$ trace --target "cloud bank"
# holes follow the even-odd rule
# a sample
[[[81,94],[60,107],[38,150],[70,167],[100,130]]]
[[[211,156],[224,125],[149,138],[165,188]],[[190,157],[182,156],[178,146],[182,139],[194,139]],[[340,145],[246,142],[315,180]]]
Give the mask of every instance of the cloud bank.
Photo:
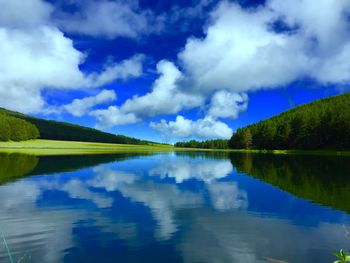
[[[219,121],[209,118],[199,119],[195,121],[190,120],[178,114],[175,121],[171,121],[167,122],[166,120],[162,119],[159,123],[151,122],[149,126],[160,132],[163,136],[165,141],[172,137],[179,138],[186,138],[194,136],[200,138],[218,138],[227,139],[232,136],[232,129],[228,125],[223,122]]]
[[[227,123],[237,118],[241,112],[247,110],[250,93],[257,90],[281,88],[297,80],[309,78],[323,85],[348,85],[350,78],[350,44],[349,23],[350,2],[346,0],[320,0],[315,4],[313,0],[293,1],[269,0],[263,5],[248,10],[233,2],[221,1],[211,13],[205,26],[203,37],[189,37],[174,61],[162,59],[157,64],[158,77],[145,95],[133,95],[120,104],[96,109],[96,105],[105,104],[104,100],[90,97],[74,100],[68,105],[63,105],[65,110],[78,117],[85,115],[93,116],[97,121],[97,127],[106,128],[135,123],[166,115],[166,119],[150,123],[151,127],[168,137],[228,138],[233,132]],[[173,7],[174,14],[156,14],[149,10],[142,10],[138,2],[106,1],[88,0],[81,2],[74,0],[69,2],[75,11],[68,13],[58,8],[62,1],[58,1],[55,6],[42,0],[12,1],[0,0],[1,13],[0,20],[0,106],[26,113],[40,112],[49,107],[42,94],[47,89],[82,89],[99,88],[118,80],[128,80],[142,75],[144,55],[136,55],[123,61],[115,61],[104,66],[97,72],[86,72],[80,69],[87,56],[73,46],[73,42],[65,33],[78,34],[95,38],[113,39],[121,37],[137,40],[151,31],[161,34],[166,26],[176,21],[183,21],[184,13],[190,17],[199,16],[212,4],[210,0],[204,0],[190,8]],[[185,117],[188,110],[198,109],[201,115],[195,121]],[[106,102],[113,102],[113,97]]]
[[[74,47],[72,40],[65,36],[51,21],[50,17],[53,7],[46,2],[35,0],[21,1],[17,0],[9,1],[0,0],[0,4],[2,11],[0,17],[0,55],[1,59],[0,66],[0,102],[1,106],[26,113],[33,113],[42,111],[46,103],[42,95],[42,91],[49,88],[62,89],[93,88],[99,87],[119,79],[124,80],[142,75],[142,56],[136,56],[128,60],[108,64],[98,73],[84,73],[79,67],[84,63],[85,55]]]
[[[350,79],[350,41],[348,13],[350,9],[350,2],[343,0],[339,1],[321,0],[318,6],[309,0],[295,2],[290,0],[285,1],[271,0],[254,9],[244,9],[236,3],[222,1],[210,16],[210,22],[205,29],[205,38],[190,38],[180,53],[176,62],[162,61],[156,66],[160,77],[154,82],[151,92],[141,96],[135,96],[118,107],[113,107],[93,114],[98,117],[101,126],[113,126],[126,123],[121,116],[128,115],[128,124],[161,115],[178,115],[174,121],[162,120],[158,123],[151,122],[151,127],[159,131],[164,135],[184,138],[193,136],[202,138],[213,137],[228,138],[233,131],[220,119],[236,119],[240,112],[246,110],[248,105],[248,94],[254,90],[280,88],[298,79],[309,78],[316,80],[322,85],[348,83]],[[204,109],[204,117],[197,120],[188,120],[179,113],[194,108]],[[120,117],[112,119],[107,116],[116,111]],[[285,26],[279,28],[278,23]]]

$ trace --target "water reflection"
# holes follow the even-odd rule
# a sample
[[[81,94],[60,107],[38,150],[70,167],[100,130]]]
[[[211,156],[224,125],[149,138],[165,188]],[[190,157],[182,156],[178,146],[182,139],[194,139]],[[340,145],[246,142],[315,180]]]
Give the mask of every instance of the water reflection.
[[[0,153],[0,184],[2,184],[16,179],[21,177],[30,172],[37,166],[38,161],[38,157],[21,154],[12,154]]]
[[[205,155],[170,154],[131,156],[124,155],[89,157],[85,163],[83,157],[46,157],[36,161],[27,169],[23,169],[15,176],[23,176],[26,172],[30,177],[0,186],[0,223],[16,260],[20,259],[24,262],[116,262],[157,262],[266,262],[267,257],[292,262],[331,262],[332,251],[349,244],[343,234],[343,224],[349,224],[349,215],[296,197],[272,186],[277,186],[296,195],[329,205],[337,198],[331,195],[327,200],[320,199],[321,194],[333,195],[332,189],[345,179],[341,175],[349,167],[341,160],[337,161],[324,159],[318,160],[304,158],[236,155]],[[338,170],[329,186],[323,176],[332,169],[334,164]],[[0,262],[7,262],[5,250],[0,246]],[[348,200],[343,200],[346,205],[337,207],[346,211]],[[316,192],[311,194],[313,186]]]
[[[209,183],[218,179],[223,178],[227,176],[231,173],[233,169],[232,165],[229,160],[225,159],[221,160],[215,159],[207,159],[203,160],[203,158],[178,158],[178,156],[171,155],[162,157],[161,156],[158,166],[150,170],[148,174],[158,176],[161,178],[169,177],[174,179],[176,183],[181,183],[187,180],[191,179],[195,179],[203,181]]]
[[[243,172],[282,189],[286,191],[302,198],[307,199],[348,212],[350,212],[350,157],[318,156],[290,156],[262,154],[263,155],[253,154],[237,154],[231,154],[231,162],[239,172]]]

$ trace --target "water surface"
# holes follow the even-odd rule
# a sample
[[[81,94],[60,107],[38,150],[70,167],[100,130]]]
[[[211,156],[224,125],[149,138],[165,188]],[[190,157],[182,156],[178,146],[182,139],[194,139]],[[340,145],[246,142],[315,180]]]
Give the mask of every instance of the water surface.
[[[86,156],[67,156],[39,157],[15,154],[0,154],[0,226],[16,262],[178,262],[272,262],[276,260],[299,263],[308,262],[333,262],[332,253],[340,248],[350,248],[350,239],[345,236],[345,228],[350,225],[350,196],[349,159],[340,157],[287,156],[214,153],[197,153],[129,154]],[[0,262],[10,262],[4,246],[0,243]]]

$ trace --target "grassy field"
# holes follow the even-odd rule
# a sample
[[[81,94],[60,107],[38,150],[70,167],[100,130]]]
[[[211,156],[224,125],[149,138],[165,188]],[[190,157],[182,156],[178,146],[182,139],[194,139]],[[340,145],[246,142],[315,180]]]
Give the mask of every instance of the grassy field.
[[[50,155],[85,154],[108,154],[129,151],[137,152],[139,151],[156,152],[169,151],[173,151],[176,149],[170,145],[162,145],[158,144],[152,145],[140,145],[118,144],[97,143],[91,142],[62,141],[56,140],[28,140],[30,141],[14,142],[0,142],[0,152],[15,153],[21,153],[39,155]]]
[[[113,144],[88,142],[67,141],[51,140],[28,140],[30,141],[14,142],[0,142],[0,152],[29,154],[41,156],[46,155],[62,155],[85,154],[111,154],[121,152],[158,152],[181,151],[216,151],[233,152],[248,153],[271,154],[299,154],[328,155],[350,156],[350,151],[324,150],[311,150],[307,151],[303,150],[238,150],[234,149],[230,150],[212,149],[180,148],[169,145],[156,144],[150,145]]]

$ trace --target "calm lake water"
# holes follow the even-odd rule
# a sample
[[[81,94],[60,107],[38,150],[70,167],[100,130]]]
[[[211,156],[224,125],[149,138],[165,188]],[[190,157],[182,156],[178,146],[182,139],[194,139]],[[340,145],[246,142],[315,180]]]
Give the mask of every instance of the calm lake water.
[[[285,156],[215,153],[165,153],[161,154],[120,154],[116,155],[36,157],[16,154],[0,154],[0,226],[13,256],[14,262],[80,262],[84,263],[125,262],[192,262],[224,263],[277,262],[301,263],[306,262],[333,262],[332,252],[341,248],[350,249],[350,238],[346,237],[346,228],[350,228],[350,159],[339,157]],[[0,242],[0,263],[10,262],[4,245]]]

